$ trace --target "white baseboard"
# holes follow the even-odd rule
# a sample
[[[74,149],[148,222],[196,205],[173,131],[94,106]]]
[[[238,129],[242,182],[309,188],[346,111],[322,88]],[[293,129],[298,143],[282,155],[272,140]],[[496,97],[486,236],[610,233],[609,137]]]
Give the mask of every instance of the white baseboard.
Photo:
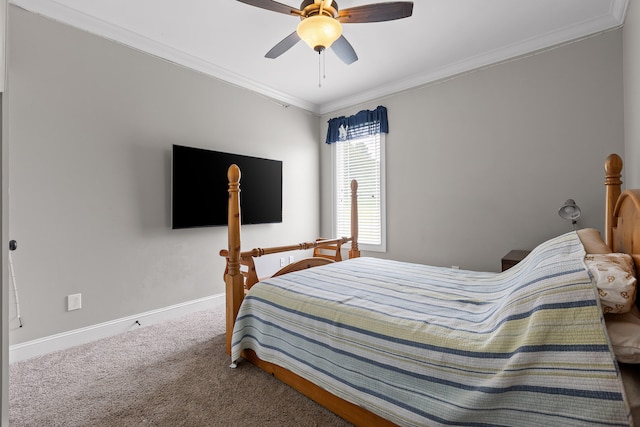
[[[211,296],[142,313],[58,334],[10,346],[9,351],[9,363],[15,362],[71,347],[126,332],[134,328],[148,326],[199,311],[225,306],[225,294],[218,294]]]

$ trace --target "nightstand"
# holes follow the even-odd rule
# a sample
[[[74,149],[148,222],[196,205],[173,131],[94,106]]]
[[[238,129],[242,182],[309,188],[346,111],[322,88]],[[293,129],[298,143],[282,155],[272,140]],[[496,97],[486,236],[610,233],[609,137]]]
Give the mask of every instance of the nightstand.
[[[525,258],[531,251],[525,250],[511,250],[508,254],[503,257],[501,261],[502,263],[502,272],[512,267]]]

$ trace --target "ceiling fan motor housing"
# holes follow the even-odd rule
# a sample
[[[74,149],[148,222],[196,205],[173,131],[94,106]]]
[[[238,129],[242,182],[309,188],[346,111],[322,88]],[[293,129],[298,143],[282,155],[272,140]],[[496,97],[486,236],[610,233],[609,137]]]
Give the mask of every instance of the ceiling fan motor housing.
[[[304,19],[308,17],[318,15],[320,12],[320,4],[313,1],[315,0],[303,0],[300,6],[301,14],[301,19]],[[332,0],[331,6],[327,8],[323,8],[322,14],[334,18],[338,18],[338,6],[336,2]]]

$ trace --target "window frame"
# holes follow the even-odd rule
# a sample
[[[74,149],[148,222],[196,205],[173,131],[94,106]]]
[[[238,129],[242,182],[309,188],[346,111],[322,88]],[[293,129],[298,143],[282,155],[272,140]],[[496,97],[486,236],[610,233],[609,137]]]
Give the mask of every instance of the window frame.
[[[386,252],[386,157],[386,133],[382,132],[377,135],[380,141],[380,212],[380,244],[374,244],[362,243],[359,238],[358,243],[360,251],[381,252]],[[332,192],[331,196],[332,206],[332,234],[338,238],[337,223],[337,194],[338,188],[337,171],[338,169],[336,156],[337,144],[351,143],[351,141],[342,141],[331,144],[332,168]],[[362,210],[358,209],[359,221],[362,216]]]

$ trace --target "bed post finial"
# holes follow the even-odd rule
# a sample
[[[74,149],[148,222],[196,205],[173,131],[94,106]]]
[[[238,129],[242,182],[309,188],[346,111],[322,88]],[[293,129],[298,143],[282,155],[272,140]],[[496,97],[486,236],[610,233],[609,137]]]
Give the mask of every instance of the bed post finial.
[[[351,245],[351,249],[349,252],[349,258],[355,258],[360,257],[360,252],[358,244],[358,215],[357,192],[358,184],[355,179],[351,181],[351,234],[352,240]]]
[[[231,341],[234,323],[244,296],[244,278],[240,270],[240,254],[241,250],[240,229],[240,197],[239,199],[241,171],[237,165],[233,164],[229,167],[227,175],[229,183],[228,192],[228,239],[227,272],[225,275],[226,307],[226,350],[229,355],[231,352]]]
[[[605,205],[605,241],[609,248],[612,248],[612,229],[616,226],[613,214],[616,203],[621,193],[621,187],[622,183],[621,179],[621,172],[623,167],[623,163],[621,157],[615,153],[609,155],[605,162],[605,172],[606,176],[605,181],[605,188],[606,194]]]

